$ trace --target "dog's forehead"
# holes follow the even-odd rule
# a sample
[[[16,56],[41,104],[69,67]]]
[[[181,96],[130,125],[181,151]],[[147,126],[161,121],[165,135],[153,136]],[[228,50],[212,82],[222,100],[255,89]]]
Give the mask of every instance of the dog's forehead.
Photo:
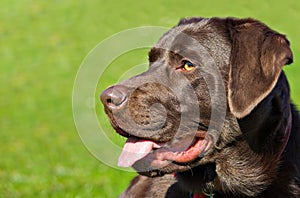
[[[205,31],[208,27],[206,26],[210,20],[211,19],[202,19],[201,21],[183,24],[174,27],[164,34],[157,43],[154,47],[156,48],[160,48],[170,50],[174,48],[174,45],[178,44],[178,39],[179,37],[182,42],[183,45],[185,41],[186,42],[190,42],[194,39],[190,33],[191,32],[196,32],[200,30]]]
[[[152,63],[159,58],[157,57],[169,57],[169,53],[173,52],[189,59],[199,58],[204,60],[207,55],[211,56],[217,64],[219,66],[228,64],[231,50],[231,44],[226,34],[224,34],[225,30],[223,30],[224,26],[219,24],[220,20],[218,21],[213,18],[209,19],[205,18],[200,20],[186,20],[182,22],[177,26],[171,29],[163,35],[157,43],[151,50],[149,54],[149,59]]]

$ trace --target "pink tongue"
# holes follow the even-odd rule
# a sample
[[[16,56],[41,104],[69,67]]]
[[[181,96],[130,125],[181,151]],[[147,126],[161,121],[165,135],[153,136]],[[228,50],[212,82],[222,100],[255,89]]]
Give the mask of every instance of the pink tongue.
[[[123,148],[121,155],[119,156],[118,165],[118,166],[123,167],[128,167],[132,166],[135,162],[141,159],[147,155],[151,152],[153,148],[159,148],[159,145],[152,141],[148,140],[142,140],[137,138],[131,137],[129,138],[128,138]]]

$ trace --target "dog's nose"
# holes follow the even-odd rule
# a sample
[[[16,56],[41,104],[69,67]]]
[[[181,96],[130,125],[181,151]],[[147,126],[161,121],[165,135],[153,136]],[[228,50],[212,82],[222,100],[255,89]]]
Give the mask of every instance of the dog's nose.
[[[105,107],[110,109],[113,110],[118,109],[122,107],[122,103],[123,105],[127,99],[126,89],[124,87],[120,86],[116,85],[118,86],[113,86],[107,89],[102,93],[100,97],[102,102]]]

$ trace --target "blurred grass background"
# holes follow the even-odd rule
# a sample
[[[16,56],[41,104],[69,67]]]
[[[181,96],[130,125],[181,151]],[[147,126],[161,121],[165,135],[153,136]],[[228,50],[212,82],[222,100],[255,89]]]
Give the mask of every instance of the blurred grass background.
[[[113,0],[109,1],[99,0],[82,1],[68,0],[39,1],[29,0],[2,0],[0,11],[0,85],[0,197],[117,197],[128,184],[130,179],[134,174],[115,170],[99,162],[86,150],[77,133],[72,116],[72,89],[76,73],[83,59],[94,46],[104,39],[122,30],[147,25],[171,27],[175,25],[180,18],[187,16],[222,16],[251,17],[257,18],[282,33],[286,34],[291,42],[294,53],[295,61],[293,65],[285,68],[292,88],[292,98],[296,104],[300,105],[300,67],[299,63],[300,51],[300,13],[300,2],[296,0],[268,0],[264,1],[256,0],[247,1],[211,0],[195,1],[191,0],[169,1],[161,1],[157,0],[145,1]],[[129,60],[125,59],[113,72],[118,72],[122,66],[130,68],[134,55]],[[108,74],[106,78],[100,83],[102,87],[115,83],[113,76]],[[147,61],[147,49],[139,53],[138,63]],[[100,107],[98,99],[96,107]]]

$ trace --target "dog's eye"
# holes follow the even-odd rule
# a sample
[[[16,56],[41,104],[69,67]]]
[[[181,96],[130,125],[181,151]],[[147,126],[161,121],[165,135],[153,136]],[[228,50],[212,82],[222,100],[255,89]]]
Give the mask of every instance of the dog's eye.
[[[183,68],[182,69],[186,71],[190,71],[194,69],[195,68],[194,64],[189,61],[184,61],[183,64]]]

